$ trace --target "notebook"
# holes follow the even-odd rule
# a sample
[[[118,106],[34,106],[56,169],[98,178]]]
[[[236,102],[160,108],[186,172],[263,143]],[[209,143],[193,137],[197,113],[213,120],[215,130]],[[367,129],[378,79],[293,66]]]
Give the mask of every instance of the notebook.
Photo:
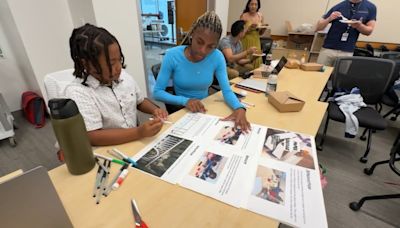
[[[266,92],[266,83],[264,80],[250,79],[245,79],[235,85],[236,87],[255,92]],[[283,68],[287,62],[287,60],[283,55],[279,61],[274,68],[273,73],[278,75],[279,73]]]
[[[46,169],[40,166],[6,181],[0,185],[0,219],[1,227],[7,227],[20,228],[32,227],[51,228],[55,227],[60,228],[69,228],[73,226],[51,181]]]

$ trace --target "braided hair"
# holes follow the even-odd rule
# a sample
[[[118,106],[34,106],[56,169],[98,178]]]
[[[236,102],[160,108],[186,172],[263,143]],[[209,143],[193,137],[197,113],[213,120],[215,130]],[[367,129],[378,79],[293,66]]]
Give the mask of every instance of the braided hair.
[[[194,31],[199,28],[205,28],[209,29],[217,34],[218,34],[218,40],[220,39],[222,32],[222,24],[217,14],[213,11],[207,11],[207,12],[200,16],[192,25],[188,33],[184,38],[181,43],[181,45],[190,43],[189,39],[192,35],[193,31]]]
[[[244,10],[243,9],[243,13],[249,12],[250,11],[249,6],[249,5],[252,0],[248,0],[248,3],[247,1],[246,6]],[[257,0],[258,5],[257,12],[258,12],[261,6],[260,1],[261,0]]]
[[[99,56],[104,52],[106,59],[106,61],[111,75],[112,67],[110,61],[110,59],[108,47],[113,43],[117,43],[120,51],[122,67],[125,68],[124,59],[121,48],[116,38],[104,28],[97,27],[88,23],[73,30],[72,34],[69,40],[71,57],[74,62],[74,70],[73,74],[78,78],[82,78],[83,80],[82,84],[87,86],[86,81],[89,74],[86,69],[84,65],[82,60],[92,64],[99,75],[102,75],[102,70],[98,60]]]

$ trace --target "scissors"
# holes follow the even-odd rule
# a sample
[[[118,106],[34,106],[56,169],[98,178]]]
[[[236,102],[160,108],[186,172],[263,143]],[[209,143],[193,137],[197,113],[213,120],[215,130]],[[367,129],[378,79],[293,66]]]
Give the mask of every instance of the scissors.
[[[143,221],[141,217],[135,200],[133,198],[131,202],[132,208],[132,209],[135,221],[135,227],[138,228],[148,228],[147,224]]]

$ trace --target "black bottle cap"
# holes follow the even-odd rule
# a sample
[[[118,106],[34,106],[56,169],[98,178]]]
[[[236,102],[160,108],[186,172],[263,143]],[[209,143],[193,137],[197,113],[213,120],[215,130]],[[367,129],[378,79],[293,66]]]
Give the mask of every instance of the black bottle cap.
[[[64,119],[72,117],[78,114],[79,114],[79,110],[76,104],[73,100],[69,99],[63,99],[55,98],[57,99],[53,99],[49,100],[48,105],[50,109],[51,117],[54,119]]]

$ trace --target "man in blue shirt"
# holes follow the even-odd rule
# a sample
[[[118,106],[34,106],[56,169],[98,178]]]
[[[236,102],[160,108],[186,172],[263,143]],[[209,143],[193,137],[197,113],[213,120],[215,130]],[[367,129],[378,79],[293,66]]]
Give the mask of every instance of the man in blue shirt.
[[[377,14],[376,6],[368,0],[345,0],[330,9],[319,21],[318,20],[316,31],[322,30],[330,23],[332,24],[326,37],[323,47],[320,52],[317,62],[329,66],[333,66],[337,57],[346,56],[352,56],[358,38],[360,33],[367,36],[372,33],[376,22],[376,12]]]
[[[231,34],[223,38],[219,41],[218,49],[223,53],[227,64],[227,71],[229,79],[232,79],[241,75],[248,71],[253,70],[254,68],[252,63],[255,59],[253,56],[250,60],[248,57],[249,54],[253,54],[257,51],[257,47],[251,47],[244,51],[240,40],[243,38],[246,33],[245,28],[245,21],[239,20],[232,24],[231,29]]]

